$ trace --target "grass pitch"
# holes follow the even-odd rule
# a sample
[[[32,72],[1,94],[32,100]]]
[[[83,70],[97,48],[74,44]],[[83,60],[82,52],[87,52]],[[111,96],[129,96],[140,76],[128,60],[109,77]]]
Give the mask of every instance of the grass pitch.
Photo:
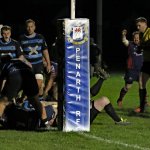
[[[111,73],[111,77],[104,82],[100,93],[92,99],[96,99],[101,96],[107,96],[110,100],[119,116],[125,118],[132,123],[130,124],[132,125],[124,126],[115,125],[113,120],[104,112],[100,113],[91,126],[91,131],[82,133],[69,132],[69,133],[57,131],[39,132],[30,132],[10,130],[0,130],[0,150],[57,150],[101,150],[150,150],[150,143],[149,139],[150,133],[150,109],[148,106],[145,113],[141,115],[132,113],[132,110],[139,105],[138,88],[138,84],[135,82],[129,91],[126,95],[123,102],[123,109],[118,109],[116,102],[119,95],[120,89],[124,86],[123,73]],[[91,86],[95,82],[96,78],[91,79]],[[150,85],[148,82],[148,95],[150,91]]]

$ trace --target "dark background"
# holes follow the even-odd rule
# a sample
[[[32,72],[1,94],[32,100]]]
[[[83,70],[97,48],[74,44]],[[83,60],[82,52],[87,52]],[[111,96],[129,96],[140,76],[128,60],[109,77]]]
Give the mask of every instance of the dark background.
[[[127,29],[128,31],[127,37],[130,41],[132,38],[132,34],[136,29],[137,31],[135,24],[135,19],[142,16],[146,18],[147,18],[149,25],[150,15],[150,1],[148,0],[103,0],[103,52],[104,56],[103,56],[106,61],[110,66],[114,64],[121,69],[122,67],[123,69],[126,62],[127,54],[127,48],[124,47],[121,41],[121,33],[122,29]]]
[[[110,67],[114,64],[122,67],[125,63],[125,60],[127,56],[127,49],[122,45],[121,40],[121,30],[125,28],[128,30],[128,39],[131,40],[131,33],[136,30],[135,23],[135,19],[141,16],[146,17],[150,21],[150,0],[103,0],[103,7],[102,11],[103,21],[103,35],[102,33],[103,41],[102,39],[103,58]],[[19,1],[15,0],[10,1],[1,1],[0,18],[0,23],[6,25],[6,24],[11,26],[13,30],[12,31],[12,37],[17,40],[18,36],[24,32],[24,24],[25,20],[30,18],[36,21],[37,29],[36,31],[44,35],[46,39],[47,43],[49,47],[54,41],[56,34],[56,20],[62,18],[70,18],[70,0],[21,0]],[[90,35],[94,37],[96,41],[96,35],[97,28],[96,17],[96,0],[76,0],[76,18],[90,18]]]

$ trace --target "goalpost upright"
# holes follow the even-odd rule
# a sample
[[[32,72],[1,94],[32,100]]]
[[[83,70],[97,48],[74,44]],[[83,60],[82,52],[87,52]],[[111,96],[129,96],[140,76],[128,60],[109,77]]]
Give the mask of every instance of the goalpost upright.
[[[58,33],[57,35],[59,46],[59,50],[60,58],[58,64],[58,84],[59,84],[58,88],[59,106],[58,110],[60,114],[59,118],[59,122],[62,130],[66,132],[73,131],[90,131],[90,87],[89,52],[89,39],[90,35],[89,30],[89,19],[85,18],[75,18],[75,6],[76,0],[71,0],[71,19],[67,18],[62,19],[58,19],[57,24]]]

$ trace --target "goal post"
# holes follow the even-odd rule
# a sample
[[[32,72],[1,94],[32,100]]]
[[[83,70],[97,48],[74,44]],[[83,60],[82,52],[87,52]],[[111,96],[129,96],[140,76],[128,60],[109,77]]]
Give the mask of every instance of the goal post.
[[[66,18],[64,19],[58,19],[57,22],[58,35],[57,33],[58,42],[62,43],[61,49],[60,47],[59,50],[59,54],[61,54],[60,62],[58,62],[58,66],[62,66],[57,68],[61,69],[59,70],[58,70],[59,78],[58,84],[63,83],[63,85],[58,86],[59,90],[63,93],[58,93],[58,95],[61,95],[59,100],[59,104],[64,106],[63,107],[59,107],[61,113],[63,112],[63,114],[62,114],[58,114],[64,116],[60,118],[61,120],[62,126],[62,130],[66,132],[73,131],[90,131],[90,85],[89,54],[89,19],[85,18],[75,18],[75,4],[75,0],[71,0],[71,19]],[[59,71],[62,72],[60,76]]]

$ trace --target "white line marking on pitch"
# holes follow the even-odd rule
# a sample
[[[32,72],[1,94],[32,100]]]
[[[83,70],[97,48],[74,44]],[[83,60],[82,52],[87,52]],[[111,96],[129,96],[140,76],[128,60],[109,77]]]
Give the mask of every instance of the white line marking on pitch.
[[[141,150],[150,150],[150,148],[147,148],[141,147],[137,145],[131,144],[123,143],[119,141],[115,141],[106,139],[92,135],[90,135],[82,132],[80,133],[79,134],[91,139],[96,139],[94,140],[102,141],[106,143],[113,144],[122,145],[120,146],[128,147]]]

